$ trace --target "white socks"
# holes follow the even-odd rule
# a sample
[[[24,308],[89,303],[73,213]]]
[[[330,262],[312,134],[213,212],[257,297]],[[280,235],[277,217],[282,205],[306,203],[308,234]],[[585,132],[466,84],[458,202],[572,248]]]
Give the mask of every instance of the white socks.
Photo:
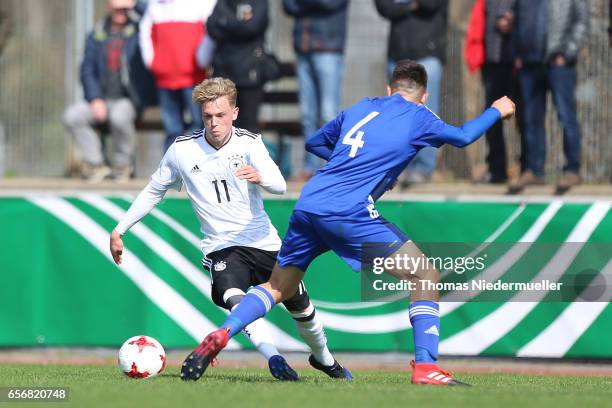
[[[312,316],[310,320],[305,321],[295,320],[298,331],[301,337],[310,348],[315,359],[320,363],[326,366],[332,366],[335,360],[327,346],[327,340],[322,323],[315,314],[314,308],[311,303],[308,308],[302,312],[290,312],[295,319],[303,319]]]
[[[261,354],[268,360],[273,356],[280,354],[277,349],[273,341],[268,324],[263,318],[259,318],[245,327],[243,331]]]

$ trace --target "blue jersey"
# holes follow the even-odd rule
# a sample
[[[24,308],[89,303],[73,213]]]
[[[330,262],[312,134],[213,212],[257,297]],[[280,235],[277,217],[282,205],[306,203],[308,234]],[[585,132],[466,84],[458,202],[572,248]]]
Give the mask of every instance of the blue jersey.
[[[426,107],[406,100],[399,93],[388,97],[364,99],[343,112],[316,132],[307,142],[305,149],[329,161],[305,185],[294,209],[320,215],[347,214],[376,200],[392,186],[401,172],[420,149],[427,146],[440,147],[444,142],[461,147],[474,141],[501,117],[497,109],[489,108],[478,118],[459,128],[448,125]]]

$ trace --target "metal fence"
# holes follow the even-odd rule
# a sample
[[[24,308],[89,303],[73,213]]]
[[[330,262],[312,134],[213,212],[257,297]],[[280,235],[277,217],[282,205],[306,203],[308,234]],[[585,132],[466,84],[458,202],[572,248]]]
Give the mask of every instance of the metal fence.
[[[67,104],[79,97],[78,63],[81,59],[84,34],[96,17],[100,17],[103,11],[104,0],[56,0],[43,2],[36,0],[0,0],[12,4],[13,34],[0,60],[0,120],[5,130],[4,162],[0,151],[0,176],[62,176],[66,173],[72,159],[73,147],[61,124],[61,115]],[[588,44],[581,54],[578,66],[579,81],[577,91],[579,117],[583,135],[583,176],[587,182],[609,182],[612,176],[612,143],[609,136],[612,131],[610,59],[611,50],[607,35],[607,0],[592,0],[592,23]],[[379,95],[383,92],[386,78],[386,38],[389,24],[378,15],[371,0],[351,0],[345,67],[343,105],[347,106],[365,96]],[[472,0],[451,0],[450,5],[447,57],[443,79],[442,118],[452,124],[459,124],[477,114],[483,107],[483,94],[479,76],[468,74],[462,56],[463,40]],[[483,164],[486,148],[483,140],[466,149],[442,148],[438,167],[440,178],[449,179],[469,177],[473,169]],[[291,48],[291,20],[282,14],[280,0],[271,0],[272,18],[269,35],[271,47],[286,61],[295,57]],[[563,165],[562,133],[550,102],[547,120],[547,173],[553,178]],[[299,118],[299,114],[295,108],[265,108],[261,115]],[[519,156],[518,136],[509,123],[508,143],[511,160]],[[284,80],[269,87],[296,87],[294,82]]]

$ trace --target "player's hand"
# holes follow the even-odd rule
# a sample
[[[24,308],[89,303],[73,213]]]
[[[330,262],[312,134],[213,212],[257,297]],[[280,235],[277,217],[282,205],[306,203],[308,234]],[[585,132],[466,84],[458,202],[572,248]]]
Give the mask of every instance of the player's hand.
[[[249,165],[245,165],[236,171],[235,175],[239,178],[250,182],[255,184],[259,184],[261,182],[261,178],[259,174],[255,168]]]
[[[97,122],[106,122],[107,118],[107,107],[106,102],[102,99],[98,98],[90,101],[90,107],[92,111],[94,118]]]
[[[111,233],[110,240],[110,251],[114,262],[118,265],[122,263],[122,255],[124,246],[121,235],[117,231],[113,229]]]
[[[515,112],[515,104],[511,99],[506,96],[503,97],[493,102],[492,107],[497,109],[501,114],[502,119],[506,119],[512,117]]]

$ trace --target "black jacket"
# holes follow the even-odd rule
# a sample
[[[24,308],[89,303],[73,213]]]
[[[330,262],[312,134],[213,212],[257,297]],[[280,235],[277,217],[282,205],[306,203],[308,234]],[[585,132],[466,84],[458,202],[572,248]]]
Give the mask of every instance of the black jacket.
[[[343,53],[345,47],[348,0],[283,0],[284,11],[295,18],[295,23],[293,33],[294,48],[297,53],[324,52],[332,52]]]
[[[260,63],[264,45],[265,34],[268,24],[268,0],[218,0],[212,14],[208,19],[206,24],[208,33],[216,43],[216,48],[213,60],[214,77],[224,77],[232,80],[238,87],[263,85]]]
[[[430,56],[436,56],[444,63],[445,57],[448,7],[448,0],[415,0],[409,1],[387,0],[376,0],[376,7],[380,15],[391,21],[391,28],[388,40],[388,57],[396,61],[407,58],[415,60]],[[416,4],[416,10],[412,9]]]

